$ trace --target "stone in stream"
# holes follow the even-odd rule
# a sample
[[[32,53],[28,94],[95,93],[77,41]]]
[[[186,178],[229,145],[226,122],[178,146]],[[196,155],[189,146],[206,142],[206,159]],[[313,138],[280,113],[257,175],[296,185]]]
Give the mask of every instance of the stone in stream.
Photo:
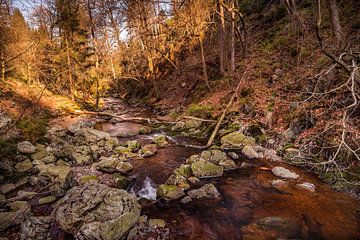
[[[186,204],[192,201],[191,197],[187,196],[185,196],[185,197],[181,199],[180,203],[185,204]]]
[[[295,219],[279,217],[275,216],[267,217],[258,220],[254,223],[250,224],[246,226],[241,229],[243,233],[243,240],[264,239],[298,239],[301,235],[301,226]]]
[[[138,151],[140,152],[138,152],[141,157],[148,157],[153,155],[157,152],[157,148],[156,144],[148,144],[144,146]]]
[[[166,182],[167,185],[175,185],[179,187],[184,190],[186,190],[190,188],[190,186],[186,178],[183,176],[179,174],[172,174],[168,179]]]
[[[313,184],[309,182],[302,182],[304,183],[296,184],[295,188],[302,190],[307,190],[311,192],[314,192],[315,194],[316,190],[316,186]]]
[[[282,178],[291,179],[298,179],[299,177],[299,175],[285,168],[280,166],[277,166],[275,167],[271,170],[274,175]]]
[[[277,180],[272,180],[271,183],[272,187],[279,191],[283,193],[287,193],[291,192],[289,190],[289,182],[281,180],[282,179],[275,179]]]
[[[200,156],[200,158],[206,161],[208,161],[215,164],[219,164],[220,161],[223,161],[228,159],[225,153],[219,150],[212,150],[210,151],[203,151]]]
[[[26,219],[21,225],[20,234],[21,240],[44,240],[51,239],[50,232],[50,230],[52,222],[52,217],[50,216],[44,216],[36,217],[32,216],[27,218]]]
[[[193,175],[199,178],[214,177],[219,177],[223,175],[223,167],[221,166],[216,165],[210,162],[201,159],[191,164],[191,168]]]
[[[238,167],[233,160],[229,159],[224,159],[226,160],[223,160],[219,162],[219,166],[221,166],[225,169],[223,170],[234,170],[238,168]]]
[[[117,187],[121,189],[125,189],[129,186],[130,182],[130,180],[126,177],[118,173],[116,173],[112,175],[113,178],[115,182]]]
[[[35,152],[36,150],[36,149],[33,144],[28,141],[24,141],[19,143],[18,142],[17,148],[20,153],[27,154],[31,154]]]
[[[253,137],[245,136],[243,133],[239,132],[233,132],[231,133],[226,135],[221,138],[221,141],[222,147],[227,148],[236,147],[234,148],[242,147],[248,145],[253,145],[255,144],[255,140]]]
[[[191,165],[185,164],[180,164],[182,165],[178,168],[174,170],[174,173],[182,176],[186,178],[188,178],[193,175],[192,174]]]
[[[96,169],[107,172],[111,173],[118,172],[125,173],[130,171],[134,168],[133,167],[129,162],[121,161],[119,159],[110,157],[108,158],[102,157],[100,162],[96,163],[95,162]]]
[[[155,136],[152,142],[156,144],[159,147],[164,147],[169,145],[169,143],[168,143],[165,135],[161,134],[156,136]]]
[[[54,211],[53,216],[60,228],[69,233],[75,235],[75,239],[83,240],[88,239],[100,239],[105,240],[122,239],[138,220],[140,216],[140,207],[135,196],[123,190],[112,188],[102,184],[93,183],[89,183],[84,185],[75,187],[71,189],[66,193],[65,197],[58,201],[57,206]]]
[[[185,195],[184,191],[179,187],[174,185],[171,185],[163,184],[159,186],[157,190],[157,196],[160,198],[167,200],[172,200],[180,198]]]
[[[188,196],[193,199],[197,199],[201,200],[208,199],[216,199],[220,197],[221,195],[213,184],[209,183],[210,184],[205,184],[205,185],[198,189],[191,190],[187,192]]]
[[[132,152],[139,150],[141,147],[138,141],[136,140],[130,140],[132,141],[127,141],[125,145],[125,147],[126,145],[128,149]]]
[[[232,160],[238,160],[239,158],[238,154],[234,152],[229,152],[228,155]]]
[[[246,156],[246,157],[250,159],[254,159],[259,158],[259,154],[249,145],[246,145],[242,150],[242,154]]]

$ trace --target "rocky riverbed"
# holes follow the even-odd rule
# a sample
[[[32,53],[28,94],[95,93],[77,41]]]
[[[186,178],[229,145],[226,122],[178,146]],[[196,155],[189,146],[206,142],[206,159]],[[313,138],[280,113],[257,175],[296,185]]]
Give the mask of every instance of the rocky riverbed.
[[[260,146],[256,137],[247,128],[223,129],[219,132],[221,136],[213,147],[201,150],[190,145],[203,145],[210,123],[193,119],[164,124],[142,124],[130,122],[120,122],[116,119],[90,117],[85,115],[58,119],[51,124],[46,135],[47,142],[34,144],[26,141],[18,142],[16,158],[11,161],[4,159],[1,163],[2,184],[0,188],[0,236],[9,239],[176,239],[360,239],[359,202],[348,195],[333,190],[313,175],[285,163],[275,150]],[[124,108],[121,102],[109,101],[104,110],[115,113]],[[289,155],[298,154],[295,148],[285,152]],[[143,114],[141,110],[135,109],[131,116]]]

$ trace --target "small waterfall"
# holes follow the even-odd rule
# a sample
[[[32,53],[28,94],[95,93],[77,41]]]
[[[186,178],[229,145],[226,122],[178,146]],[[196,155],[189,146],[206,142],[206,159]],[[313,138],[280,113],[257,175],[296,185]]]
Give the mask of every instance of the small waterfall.
[[[147,176],[143,183],[143,187],[136,193],[136,195],[138,198],[142,198],[154,201],[156,200],[156,184],[148,177]]]

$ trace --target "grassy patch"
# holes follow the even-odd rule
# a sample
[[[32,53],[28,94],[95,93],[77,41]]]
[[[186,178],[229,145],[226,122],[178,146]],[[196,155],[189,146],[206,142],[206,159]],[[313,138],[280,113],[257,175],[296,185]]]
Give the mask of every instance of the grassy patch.
[[[211,112],[215,110],[214,109],[213,106],[209,105],[195,104],[191,104],[188,109],[187,111],[189,115],[202,118],[211,118],[212,116]]]

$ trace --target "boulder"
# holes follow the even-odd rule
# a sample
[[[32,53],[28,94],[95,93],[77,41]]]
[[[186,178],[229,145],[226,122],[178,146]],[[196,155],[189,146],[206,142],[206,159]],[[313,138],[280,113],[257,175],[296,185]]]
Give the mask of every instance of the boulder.
[[[210,184],[205,184],[205,185],[198,189],[191,190],[187,192],[188,196],[193,199],[197,199],[201,200],[208,199],[216,199],[220,197],[221,195],[213,184],[209,183]]]
[[[223,170],[234,170],[238,168],[234,161],[230,159],[226,159],[224,160],[223,160],[219,162],[219,166],[221,166],[225,169]]]
[[[57,198],[54,196],[50,195],[50,196],[43,197],[38,200],[38,204],[40,205],[49,204],[55,202]]]
[[[282,178],[291,179],[298,179],[299,177],[299,175],[285,168],[280,166],[277,166],[275,167],[271,170],[274,175]]]
[[[163,184],[159,186],[157,190],[157,195],[160,199],[161,198],[168,200],[172,200],[180,198],[185,195],[184,191],[179,187],[174,185],[171,185]]]
[[[203,151],[200,156],[201,159],[208,161],[215,164],[219,164],[220,161],[223,161],[228,159],[225,153],[219,150],[212,150],[208,151]]]
[[[186,161],[186,164],[191,164],[198,161],[199,159],[200,161],[200,155],[195,154],[195,155],[190,156]]]
[[[30,207],[26,201],[17,201],[9,204],[10,208],[10,212],[0,212],[0,231],[2,231],[12,226],[14,226],[20,224],[23,220],[27,218],[27,217],[31,211]]]
[[[138,152],[141,157],[146,157],[154,155],[157,151],[157,147],[156,144],[148,144],[144,146],[138,151],[140,152]]]
[[[76,137],[83,140],[88,143],[93,143],[98,142],[102,140],[106,140],[111,139],[111,137],[109,133],[98,130],[91,128],[84,128],[74,134]]]
[[[51,239],[50,233],[51,223],[52,225],[52,220],[51,216],[44,216],[36,217],[32,216],[27,218],[26,219],[21,225],[20,235],[21,239],[22,240],[46,240]]]
[[[242,154],[246,156],[246,157],[250,159],[254,159],[259,158],[259,154],[249,145],[246,145],[242,150]]]
[[[86,184],[87,183],[92,181],[97,182],[99,181],[97,176],[95,175],[83,175],[85,176],[81,176],[78,180],[78,185]]]
[[[219,177],[223,175],[223,167],[221,166],[216,165],[210,162],[204,160],[200,160],[191,164],[191,168],[193,175],[199,178],[214,177]]]
[[[233,132],[231,133],[226,135],[221,138],[221,141],[222,147],[228,148],[235,147],[235,148],[242,147],[246,145],[254,145],[255,143],[255,139],[252,137],[245,136],[243,133],[239,132]]]
[[[29,172],[32,168],[33,167],[32,163],[28,158],[27,160],[20,162],[15,165],[15,170],[16,168],[17,172],[23,173],[25,172]]]
[[[17,148],[20,153],[27,154],[31,154],[35,152],[36,150],[35,146],[31,143],[28,141],[24,141],[19,143],[18,142]]]
[[[7,184],[4,184],[0,186],[0,192],[5,195],[10,192],[16,189],[16,185],[11,183]]]
[[[182,176],[186,178],[190,177],[191,175],[192,177],[191,165],[185,164],[180,164],[182,165],[178,168],[174,170],[174,173]]]
[[[65,231],[74,235],[76,239],[82,240],[89,239],[101,239],[105,240],[122,239],[138,220],[140,216],[140,207],[135,196],[120,189],[111,188],[103,184],[89,183],[84,185],[75,187],[69,190],[63,199],[59,200],[55,209],[53,215],[58,225]]]
[[[55,190],[58,190],[62,189],[66,181],[66,178],[69,173],[71,169],[68,165],[52,164],[49,164],[45,165],[39,165],[35,167],[39,170],[38,178],[38,182],[42,184],[44,186],[50,183],[57,183],[60,185],[55,185],[53,186]]]
[[[127,141],[125,145],[126,145],[128,149],[132,152],[139,150],[141,147],[138,141],[136,140],[130,140],[132,141]]]
[[[172,174],[168,179],[166,182],[167,185],[175,185],[179,187],[184,190],[186,190],[190,188],[190,186],[186,178],[183,176],[179,174]]]
[[[91,149],[89,146],[84,145],[80,146],[74,147],[72,151],[71,152],[71,157],[76,163],[77,164],[82,165],[86,164],[91,163]]]
[[[180,203],[185,204],[186,204],[192,201],[191,197],[187,196],[185,196],[185,197],[181,199]]]
[[[111,173],[118,172],[125,173],[133,169],[133,167],[129,162],[121,161],[118,159],[110,157],[111,158],[102,158],[102,160],[98,163],[96,164],[96,168],[99,170]]]
[[[228,155],[232,160],[238,160],[239,158],[238,154],[234,152],[229,152]]]
[[[43,149],[31,155],[32,160],[35,165],[44,164],[52,163],[56,161],[56,159],[54,155],[50,152],[45,149]]]
[[[117,187],[121,189],[125,189],[129,186],[130,182],[130,180],[126,177],[118,173],[114,173],[116,174],[113,174],[113,178],[115,182]]]
[[[67,130],[73,134],[77,133],[78,132],[83,128],[90,128],[94,126],[96,124],[93,122],[86,121],[82,120],[80,120],[70,125],[67,129]]]
[[[156,136],[155,136],[152,142],[156,144],[159,147],[164,147],[170,144],[168,143],[165,135],[161,134]]]

